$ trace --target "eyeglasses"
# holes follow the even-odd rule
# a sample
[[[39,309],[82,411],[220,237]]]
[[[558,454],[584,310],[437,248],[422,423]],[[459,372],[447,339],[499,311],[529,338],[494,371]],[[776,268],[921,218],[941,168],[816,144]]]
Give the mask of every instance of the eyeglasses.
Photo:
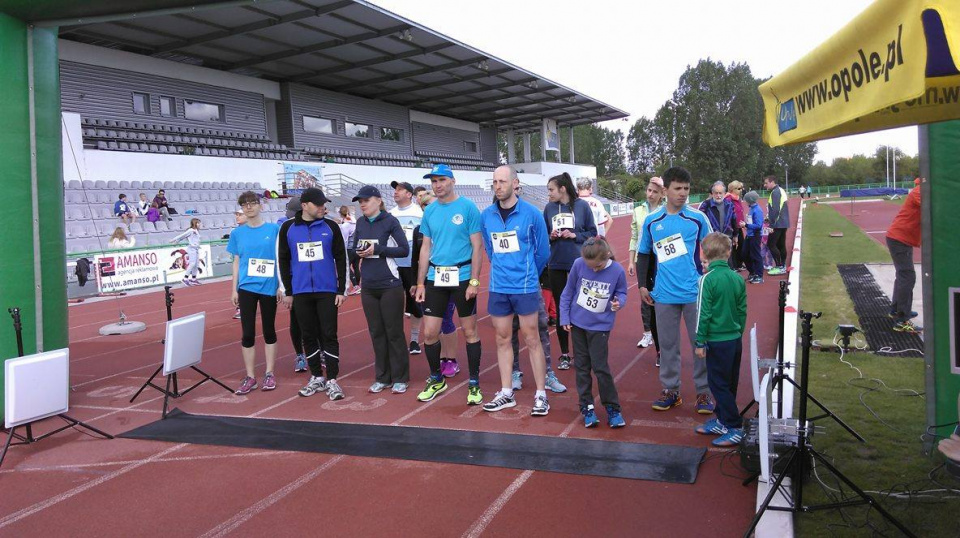
[[[252,202],[248,202],[241,204],[240,203],[241,207],[248,208],[255,207],[260,205],[260,201],[254,201]]]

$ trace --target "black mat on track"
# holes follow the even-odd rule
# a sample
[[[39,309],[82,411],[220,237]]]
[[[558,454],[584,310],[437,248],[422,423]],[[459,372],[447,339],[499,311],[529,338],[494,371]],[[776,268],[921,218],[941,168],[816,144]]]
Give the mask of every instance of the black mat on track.
[[[428,428],[192,415],[175,409],[168,417],[124,433],[119,437],[170,442],[323,453],[485,466],[690,484],[695,482],[699,465],[705,453],[704,448],[577,439]]]
[[[870,271],[862,264],[837,264],[838,271],[842,278],[848,293],[854,304],[855,311],[859,319],[859,326],[863,331],[870,349],[877,350],[887,347],[893,350],[923,349],[923,342],[919,335],[892,331],[895,321],[889,317],[890,300],[879,287]],[[888,354],[905,357],[921,357],[922,354],[914,352]],[[881,351],[876,354],[885,355]]]

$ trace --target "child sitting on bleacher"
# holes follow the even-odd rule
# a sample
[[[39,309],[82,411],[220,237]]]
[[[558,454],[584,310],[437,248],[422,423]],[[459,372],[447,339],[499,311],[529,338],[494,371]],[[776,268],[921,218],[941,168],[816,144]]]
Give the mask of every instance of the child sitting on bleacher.
[[[131,248],[135,246],[136,240],[134,236],[127,237],[124,231],[123,227],[117,227],[109,239],[108,246],[112,249]]]

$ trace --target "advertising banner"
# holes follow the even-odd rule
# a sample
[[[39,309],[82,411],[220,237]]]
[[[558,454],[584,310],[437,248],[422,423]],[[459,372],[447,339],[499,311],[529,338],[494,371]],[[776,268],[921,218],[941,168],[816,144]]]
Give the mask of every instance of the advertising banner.
[[[316,164],[296,163],[283,163],[283,175],[287,187],[286,194],[300,194],[304,189],[311,188],[322,188],[323,186],[321,166]]]
[[[546,151],[553,151],[560,152],[560,141],[558,127],[556,120],[544,119],[543,122],[542,135],[545,145]]]
[[[94,256],[98,290],[102,292],[114,292],[161,285],[179,282],[184,276],[189,262],[187,249],[184,245],[125,251],[109,252]],[[198,278],[207,278],[213,275],[213,269],[211,261],[211,250],[209,245],[201,245],[199,252]]]

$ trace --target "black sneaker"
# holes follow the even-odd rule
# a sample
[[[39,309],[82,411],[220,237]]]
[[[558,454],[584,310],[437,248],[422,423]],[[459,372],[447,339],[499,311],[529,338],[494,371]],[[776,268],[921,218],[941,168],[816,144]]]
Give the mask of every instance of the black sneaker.
[[[660,368],[661,364],[661,355],[659,351],[657,354],[656,364],[655,362],[655,364],[657,368]]]
[[[549,413],[550,406],[546,397],[535,397],[534,405],[531,410],[531,416],[545,416]]]
[[[569,370],[570,368],[571,358],[566,354],[562,354],[559,359],[559,363],[557,367],[560,370]]]
[[[507,408],[516,407],[516,402],[513,396],[509,397],[498,391],[494,399],[484,404],[483,407],[484,411],[493,412],[499,411]]]
[[[421,354],[421,348],[419,344],[415,341],[411,341],[409,345],[409,354],[412,355]]]

